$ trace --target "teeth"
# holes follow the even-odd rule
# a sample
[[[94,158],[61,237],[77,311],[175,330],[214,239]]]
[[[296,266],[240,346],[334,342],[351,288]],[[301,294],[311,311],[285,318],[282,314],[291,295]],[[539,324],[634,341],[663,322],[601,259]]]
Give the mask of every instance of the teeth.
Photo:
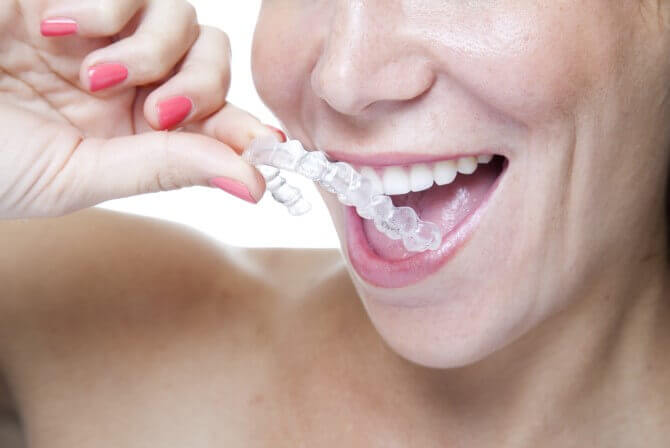
[[[457,159],[428,163],[420,163],[407,166],[391,166],[377,169],[366,165],[359,168],[360,174],[368,179],[386,195],[399,195],[427,190],[435,184],[442,186],[452,183],[459,173],[467,175],[474,173],[480,163],[484,164],[488,163],[493,159],[493,155],[486,155],[462,157]]]
[[[458,159],[457,164],[457,168],[459,173],[466,174],[473,174],[477,167],[478,162],[476,157],[463,157]]]
[[[429,166],[425,164],[417,164],[410,167],[410,187],[413,192],[417,192],[422,191],[428,189],[432,186],[434,181],[433,174]]]
[[[404,168],[399,166],[392,166],[384,169],[382,179],[385,194],[390,195],[399,195],[408,193],[410,190],[409,176]]]
[[[383,185],[382,180],[375,170],[370,167],[362,167],[359,172],[363,176],[369,179],[377,190],[382,192],[385,190]]]
[[[455,161],[441,161],[434,164],[433,173],[436,185],[445,185],[453,182],[457,175],[457,169]]]

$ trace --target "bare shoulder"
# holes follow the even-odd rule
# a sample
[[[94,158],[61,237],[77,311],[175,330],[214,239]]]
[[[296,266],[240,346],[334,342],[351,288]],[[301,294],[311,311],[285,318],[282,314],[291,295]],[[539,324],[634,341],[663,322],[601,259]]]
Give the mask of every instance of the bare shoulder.
[[[0,274],[8,287],[2,306],[7,310],[8,305],[15,313],[26,307],[53,305],[65,310],[68,306],[80,306],[81,295],[88,295],[89,303],[131,293],[135,300],[159,296],[167,300],[187,289],[197,296],[214,287],[215,278],[210,273],[226,260],[220,250],[215,249],[212,243],[185,228],[160,221],[99,210],[92,209],[59,218],[0,222],[0,244],[6,249],[0,257]]]
[[[81,271],[93,271],[112,267],[117,275],[134,272],[139,268],[145,273],[154,267],[164,273],[169,269],[204,272],[203,276],[212,271],[221,272],[222,264],[226,264],[238,274],[246,269],[251,277],[258,273],[260,267],[287,274],[292,263],[300,262],[306,266],[314,266],[314,261],[327,263],[336,261],[339,257],[335,251],[248,250],[226,247],[190,228],[169,222],[97,209],[90,209],[60,218],[10,221],[0,221],[0,241],[4,249],[0,259],[0,268],[3,276],[20,271],[32,280],[39,278],[37,274],[44,274],[50,279],[55,266],[59,266],[58,273],[60,278],[69,274],[79,276],[78,281],[83,280]],[[87,261],[76,265],[77,269],[67,269],[68,262]],[[25,278],[15,278],[17,283],[24,283]],[[234,281],[239,276],[231,276]]]
[[[110,415],[108,422],[118,422],[120,438],[128,428],[152,418],[194,426],[217,427],[230,421],[230,438],[248,426],[249,431],[263,412],[258,403],[281,403],[295,399],[304,381],[323,381],[323,377],[304,378],[317,364],[327,371],[335,353],[350,357],[371,328],[337,251],[271,250],[245,250],[225,247],[187,228],[159,221],[98,210],[91,210],[57,219],[0,223],[0,274],[4,290],[0,297],[0,365],[20,414],[38,436],[50,437],[50,428],[59,427],[59,438],[78,437],[82,427],[95,428],[100,415]],[[202,409],[202,415],[189,413],[188,409]]]
[[[179,334],[187,333],[193,336],[209,331],[206,337],[222,346],[234,340],[237,345],[230,350],[241,352],[250,348],[263,346],[275,339],[273,332],[279,326],[278,319],[287,319],[290,314],[319,313],[314,307],[327,307],[340,296],[355,294],[336,251],[271,249],[251,250],[226,247],[186,227],[152,219],[93,209],[56,219],[0,222],[0,271],[4,292],[0,298],[0,341],[18,340],[16,334],[31,335],[20,339],[30,343],[20,352],[36,355],[55,344],[39,344],[47,338],[56,344],[69,347],[82,346],[82,350],[126,344],[156,344],[179,339]],[[0,343],[0,361],[4,355]]]
[[[227,247],[187,227],[158,220],[95,209],[91,209],[63,217],[54,219],[10,221],[0,222],[0,275],[5,293],[0,300],[0,319],[23,308],[48,303],[62,307],[70,305],[79,306],[82,295],[86,295],[88,304],[131,295],[135,305],[152,305],[159,300],[162,308],[187,299],[193,307],[201,300],[233,298],[247,298],[242,303],[251,306],[265,297],[264,307],[278,295],[296,297],[304,295],[317,283],[344,270],[338,252],[327,250],[245,249]]]

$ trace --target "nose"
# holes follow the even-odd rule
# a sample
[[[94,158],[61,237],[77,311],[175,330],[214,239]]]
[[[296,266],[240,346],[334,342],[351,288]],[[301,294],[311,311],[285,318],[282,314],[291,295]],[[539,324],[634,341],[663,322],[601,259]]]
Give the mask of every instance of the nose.
[[[401,102],[415,99],[431,88],[435,77],[430,67],[429,59],[422,54],[420,43],[405,31],[401,7],[394,8],[395,1],[381,0],[336,0],[329,30],[326,34],[319,57],[311,74],[311,86],[316,95],[337,111],[346,115],[357,116],[377,102]]]

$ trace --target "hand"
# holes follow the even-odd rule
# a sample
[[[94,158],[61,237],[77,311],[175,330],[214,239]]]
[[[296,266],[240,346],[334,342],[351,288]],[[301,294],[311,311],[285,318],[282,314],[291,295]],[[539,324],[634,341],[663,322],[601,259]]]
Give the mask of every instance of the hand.
[[[225,102],[230,80],[230,46],[226,35],[218,30],[198,25],[193,7],[184,0],[4,0],[0,8],[0,218],[18,218],[60,215],[114,198],[197,185],[215,185],[255,203],[264,191],[263,179],[257,171],[242,160],[239,154],[255,136],[274,132],[253,117]],[[179,126],[185,132],[164,132]]]

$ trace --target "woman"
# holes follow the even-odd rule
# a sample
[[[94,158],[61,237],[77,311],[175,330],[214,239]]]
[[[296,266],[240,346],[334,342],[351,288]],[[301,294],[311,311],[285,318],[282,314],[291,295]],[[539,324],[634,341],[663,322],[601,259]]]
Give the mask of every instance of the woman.
[[[145,219],[90,210],[50,220],[2,223],[0,362],[6,388],[4,403],[30,446],[313,446],[520,447],[551,446],[662,447],[670,438],[667,272],[666,182],[668,173],[670,61],[670,1],[624,0],[457,2],[431,1],[264,1],[253,47],[254,76],[259,93],[294,138],[378,175],[386,191],[441,226],[445,242],[439,250],[412,257],[330,196],[324,195],[341,238],[344,257],[327,251],[237,250],[222,248],[182,228]],[[25,1],[2,5],[3,217],[58,215],[114,197],[197,184],[218,186],[253,202],[262,195],[262,178],[237,155],[255,135],[274,132],[225,102],[229,55],[224,35],[197,25],[191,8],[181,0]],[[150,130],[185,128],[168,134]]]

